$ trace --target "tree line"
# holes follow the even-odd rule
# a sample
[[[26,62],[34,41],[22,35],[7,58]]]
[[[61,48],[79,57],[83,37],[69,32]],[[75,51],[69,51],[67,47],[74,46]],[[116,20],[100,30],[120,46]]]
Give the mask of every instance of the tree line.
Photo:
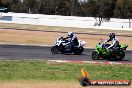
[[[78,0],[12,0],[14,1],[7,5],[9,11],[13,12],[22,13],[40,14],[57,15],[74,16],[86,16],[99,17],[101,21],[102,18],[106,18],[108,19],[112,17],[119,18],[132,18],[132,0],[82,0],[84,1]]]

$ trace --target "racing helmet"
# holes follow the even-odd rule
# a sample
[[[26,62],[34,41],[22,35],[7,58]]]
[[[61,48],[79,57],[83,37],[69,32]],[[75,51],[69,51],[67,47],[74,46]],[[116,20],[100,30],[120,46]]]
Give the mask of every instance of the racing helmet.
[[[114,39],[115,37],[115,33],[110,33],[109,35],[110,39]]]
[[[75,36],[74,35],[74,33],[72,32],[68,32],[68,36],[71,37]]]

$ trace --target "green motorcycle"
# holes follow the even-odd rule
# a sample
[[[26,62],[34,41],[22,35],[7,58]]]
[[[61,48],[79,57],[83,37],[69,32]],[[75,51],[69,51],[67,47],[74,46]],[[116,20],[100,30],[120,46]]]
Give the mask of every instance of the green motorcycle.
[[[124,50],[127,50],[125,49],[129,46],[128,45],[122,44],[121,43],[117,49],[113,51],[114,50],[109,50],[105,49],[109,46],[111,45],[109,44],[105,44],[101,39],[101,43],[100,41],[96,46],[96,51],[95,49],[92,53],[92,59],[95,60],[104,59],[118,61],[123,60],[124,56],[125,58],[125,54]]]

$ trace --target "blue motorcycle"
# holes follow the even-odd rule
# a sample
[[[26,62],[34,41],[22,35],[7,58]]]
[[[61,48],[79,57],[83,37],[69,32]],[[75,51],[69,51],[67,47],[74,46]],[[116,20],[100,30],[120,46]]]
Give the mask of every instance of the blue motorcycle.
[[[58,54],[63,53],[61,54],[68,53],[73,53],[77,55],[83,54],[82,53],[84,50],[83,46],[86,44],[85,41],[78,40],[80,41],[77,42],[79,42],[78,46],[73,46],[71,42],[70,44],[69,42],[70,41],[62,37],[58,37],[60,38],[57,38],[55,43],[54,46],[51,47],[51,52],[54,54]]]

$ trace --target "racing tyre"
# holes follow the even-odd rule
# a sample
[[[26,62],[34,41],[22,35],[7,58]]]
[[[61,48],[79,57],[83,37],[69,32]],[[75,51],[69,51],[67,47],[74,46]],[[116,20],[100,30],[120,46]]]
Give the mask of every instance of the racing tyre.
[[[118,51],[115,57],[117,61],[119,61],[123,60],[124,56],[125,58],[125,53],[122,51],[119,52]]]
[[[74,50],[74,54],[77,55],[81,55],[84,50],[85,49],[81,46],[82,47],[76,47]]]
[[[99,55],[97,51],[93,51],[92,54],[92,59],[94,60],[98,60],[99,59]]]
[[[54,54],[59,54],[59,49],[55,46],[54,45],[51,49],[51,52]]]

